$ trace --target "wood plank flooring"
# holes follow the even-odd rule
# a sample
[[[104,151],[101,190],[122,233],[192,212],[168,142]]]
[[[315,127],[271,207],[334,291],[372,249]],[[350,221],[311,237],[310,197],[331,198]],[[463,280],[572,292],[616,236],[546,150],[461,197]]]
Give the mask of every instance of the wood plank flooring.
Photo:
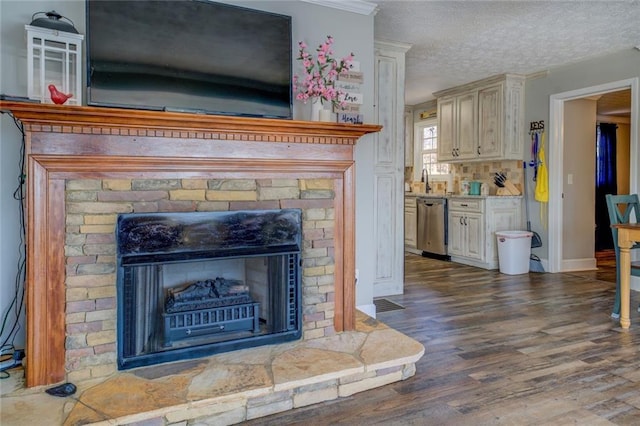
[[[625,332],[610,317],[615,287],[615,269],[607,268],[592,272],[557,274],[535,273],[512,276],[408,254],[406,258],[405,295],[389,297],[407,308],[379,314],[378,319],[423,343],[426,349],[425,356],[416,364],[417,374],[410,379],[334,401],[301,408],[245,423],[249,425],[439,425],[640,425],[640,317],[634,309],[631,313],[632,327]],[[632,306],[638,306],[638,294],[632,291]]]

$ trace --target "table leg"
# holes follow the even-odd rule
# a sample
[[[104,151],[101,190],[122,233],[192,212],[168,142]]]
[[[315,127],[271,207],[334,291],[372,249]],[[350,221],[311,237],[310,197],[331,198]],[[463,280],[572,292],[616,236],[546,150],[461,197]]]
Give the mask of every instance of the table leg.
[[[623,329],[628,329],[630,326],[630,251],[629,247],[621,247],[620,248],[620,324]]]

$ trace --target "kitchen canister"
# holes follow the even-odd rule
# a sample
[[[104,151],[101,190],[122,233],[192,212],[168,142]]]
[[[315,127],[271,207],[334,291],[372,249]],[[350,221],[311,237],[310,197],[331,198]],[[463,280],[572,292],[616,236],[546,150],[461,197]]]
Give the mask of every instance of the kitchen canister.
[[[484,196],[488,196],[489,194],[489,185],[485,182],[483,182],[480,187],[480,195]]]
[[[480,192],[481,182],[477,181],[472,181],[468,184],[470,185],[469,190],[469,195],[480,195]]]
[[[470,186],[469,181],[463,180],[460,184],[460,189],[461,195],[469,195],[470,190]]]

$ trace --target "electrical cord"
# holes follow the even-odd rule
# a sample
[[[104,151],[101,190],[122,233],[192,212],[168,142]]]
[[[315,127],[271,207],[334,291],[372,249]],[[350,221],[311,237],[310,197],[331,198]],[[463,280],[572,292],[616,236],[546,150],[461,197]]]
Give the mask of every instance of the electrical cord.
[[[23,125],[12,113],[4,111],[0,111],[0,113],[9,115],[13,120],[21,135],[20,159],[19,164],[20,170],[17,187],[13,194],[13,198],[18,201],[19,206],[20,236],[18,251],[19,255],[14,288],[14,296],[3,317],[0,329],[0,338],[5,334],[8,321],[12,312],[15,317],[9,331],[0,345],[0,354],[4,354],[4,350],[10,350],[15,363],[0,371],[0,379],[4,379],[10,376],[6,369],[13,367],[20,364],[16,358],[17,353],[13,343],[17,334],[21,327],[19,321],[24,305],[26,270],[26,234],[24,205],[25,199],[24,186],[26,181],[25,168],[25,134]]]

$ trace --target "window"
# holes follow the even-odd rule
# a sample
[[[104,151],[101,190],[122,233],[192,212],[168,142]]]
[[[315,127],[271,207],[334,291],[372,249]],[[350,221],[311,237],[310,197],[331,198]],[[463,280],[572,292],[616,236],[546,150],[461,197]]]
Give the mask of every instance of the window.
[[[450,165],[447,163],[437,163],[437,148],[438,138],[437,125],[435,120],[429,120],[416,123],[416,146],[418,155],[415,173],[419,177],[423,170],[427,170],[430,177],[441,175],[448,175],[450,172]]]

